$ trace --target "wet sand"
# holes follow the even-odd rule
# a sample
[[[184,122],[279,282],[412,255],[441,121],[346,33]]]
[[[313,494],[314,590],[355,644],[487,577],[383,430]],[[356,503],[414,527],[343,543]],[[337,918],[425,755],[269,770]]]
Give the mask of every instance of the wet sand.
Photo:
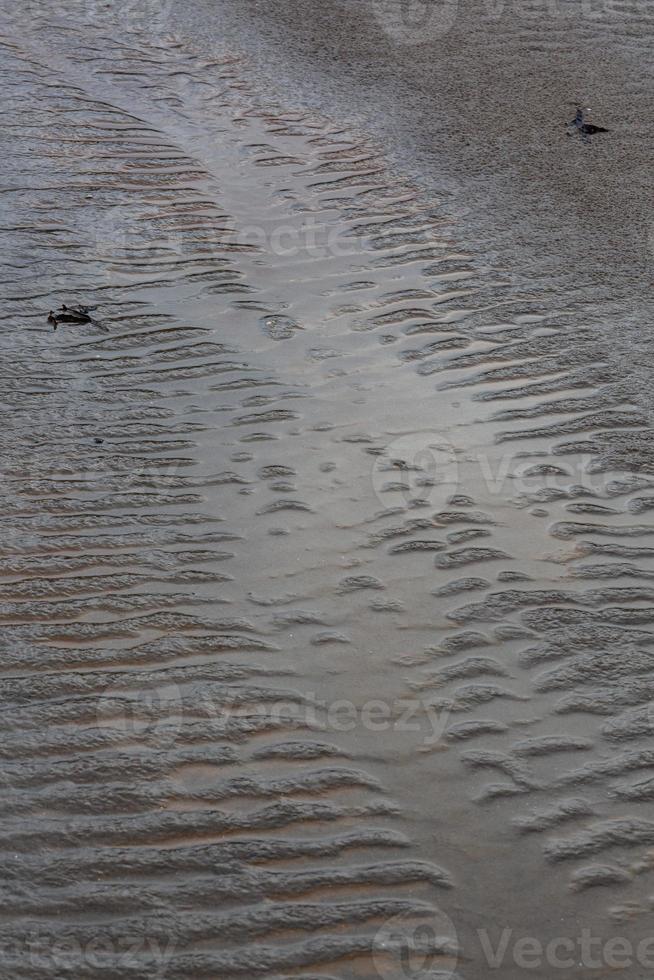
[[[0,50],[6,92],[3,197],[3,534],[0,543],[3,645],[3,844],[7,902],[0,938],[6,977],[184,977],[427,980],[488,977],[503,930],[511,930],[500,964],[502,977],[580,977],[595,969],[632,977],[647,967],[653,863],[651,622],[654,618],[651,432],[639,392],[614,358],[589,310],[573,298],[526,286],[522,268],[497,267],[470,236],[470,219],[402,176],[372,141],[323,112],[271,103],[251,62],[224,50],[211,56],[196,38],[94,6],[60,19],[36,5],[8,19]],[[76,301],[95,307],[93,324],[48,326],[47,311]],[[527,965],[514,943],[522,939],[565,942]],[[606,942],[631,943],[619,969]],[[586,929],[596,938],[591,960],[579,945]]]
[[[654,275],[651,162],[654,77],[650,53],[654,29],[652,5],[636,0],[538,0],[528,3],[493,0],[329,0],[196,0],[183,10],[171,5],[169,22],[212,50],[228,44],[246,52],[264,91],[285,104],[325,111],[375,137],[395,170],[416,180],[428,197],[457,221],[467,246],[481,264],[510,279],[514,292],[549,300],[554,311],[569,306],[591,319],[593,329],[602,333],[620,370],[635,377],[634,394],[652,411],[649,377],[653,353],[650,329]],[[586,145],[566,136],[565,124],[573,117],[575,104],[591,107],[590,120],[612,131]]]

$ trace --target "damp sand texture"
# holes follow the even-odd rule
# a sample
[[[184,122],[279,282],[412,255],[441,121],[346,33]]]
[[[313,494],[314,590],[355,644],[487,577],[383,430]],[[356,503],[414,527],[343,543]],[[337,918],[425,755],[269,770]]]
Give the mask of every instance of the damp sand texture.
[[[647,966],[654,837],[652,766],[653,478],[644,462],[651,439],[649,422],[592,324],[563,301],[555,313],[542,297],[513,290],[509,272],[482,263],[452,217],[389,167],[374,145],[333,118],[291,106],[271,109],[238,51],[213,55],[137,16],[85,5],[70,16],[28,4],[28,15],[7,10],[0,47],[3,82],[2,525],[0,564],[4,913],[0,929],[1,971],[6,978],[269,978],[273,980],[482,980],[498,962],[504,977],[581,977],[600,967],[636,977]],[[94,308],[91,323],[47,323],[47,310],[79,304]],[[592,936],[593,968],[582,943]]]

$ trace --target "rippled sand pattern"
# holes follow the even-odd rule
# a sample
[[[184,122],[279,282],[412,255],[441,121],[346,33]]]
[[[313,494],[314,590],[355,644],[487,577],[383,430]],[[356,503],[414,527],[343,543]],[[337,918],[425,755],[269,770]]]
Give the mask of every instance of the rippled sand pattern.
[[[33,943],[106,941],[101,965],[88,953],[75,963],[75,977],[301,977],[305,980],[380,976],[380,927],[399,913],[428,918],[435,905],[446,910],[459,934],[461,977],[487,975],[470,930],[488,924],[547,931],[564,910],[589,913],[585,890],[599,885],[593,916],[634,922],[651,911],[646,878],[654,862],[652,695],[652,479],[638,470],[640,447],[652,434],[611,371],[592,325],[573,309],[547,313],[538,298],[512,300],[509,277],[480,272],[433,208],[388,175],[376,153],[320,118],[260,111],[237,59],[203,60],[171,38],[149,43],[110,24],[93,27],[11,24],[0,47],[4,93],[2,433],[3,824],[6,917],[0,933],[13,977],[59,976],[51,955],[34,956]],[[397,716],[406,702],[417,705],[417,726],[330,725],[325,710],[343,697],[359,705],[378,698]],[[47,310],[76,301],[95,306],[93,324],[48,326]],[[447,461],[447,480],[429,468],[435,452]],[[442,950],[443,977],[451,975],[451,943]],[[497,918],[498,887],[507,910]]]

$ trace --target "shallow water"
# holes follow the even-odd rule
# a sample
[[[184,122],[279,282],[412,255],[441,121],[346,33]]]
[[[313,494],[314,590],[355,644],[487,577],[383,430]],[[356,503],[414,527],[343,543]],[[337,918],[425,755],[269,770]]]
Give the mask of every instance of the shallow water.
[[[487,977],[503,930],[511,930],[500,964],[503,976],[581,977],[591,969],[619,971],[605,942],[619,937],[633,946],[627,977],[649,966],[637,943],[649,937],[649,873],[653,862],[651,656],[654,586],[648,421],[577,304],[513,287],[510,275],[483,268],[450,215],[395,176],[371,145],[315,113],[269,109],[238,56],[209,59],[184,39],[146,32],[101,7],[59,20],[36,7],[8,19],[0,53],[5,92],[3,251],[3,508],[2,565],[5,916],[1,936],[6,976],[364,978]],[[93,305],[94,324],[50,329],[45,315],[63,302]],[[528,938],[566,943],[527,964],[515,941]],[[592,931],[594,966],[579,945],[584,929]]]

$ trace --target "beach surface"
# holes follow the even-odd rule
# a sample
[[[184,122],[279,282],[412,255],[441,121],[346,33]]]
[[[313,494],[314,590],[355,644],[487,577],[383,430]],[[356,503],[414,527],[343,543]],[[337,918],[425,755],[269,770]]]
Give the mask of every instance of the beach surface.
[[[597,15],[568,4],[520,17],[496,6],[444,3],[416,29],[390,0],[322,3],[71,3],[5,6],[0,51],[3,86],[1,393],[3,407],[0,578],[3,857],[7,912],[0,928],[2,977],[75,979],[464,980],[645,975],[654,963],[650,921],[654,858],[653,541],[654,461],[650,411],[649,66],[641,57],[649,23],[642,7]],[[578,101],[611,131],[587,142],[564,129]],[[89,306],[90,323],[47,322],[63,304]]]

